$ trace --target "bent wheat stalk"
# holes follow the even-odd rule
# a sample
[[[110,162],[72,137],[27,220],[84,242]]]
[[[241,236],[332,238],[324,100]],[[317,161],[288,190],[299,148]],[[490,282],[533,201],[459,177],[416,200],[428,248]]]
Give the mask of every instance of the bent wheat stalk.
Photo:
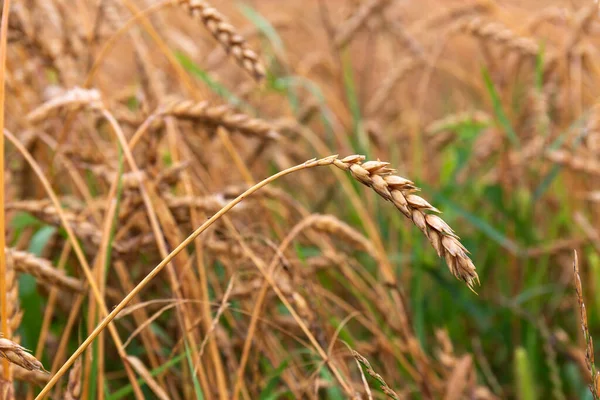
[[[415,194],[418,190],[410,180],[393,175],[394,170],[388,167],[388,163],[380,161],[363,162],[365,156],[353,155],[339,160],[336,154],[320,159],[311,159],[302,164],[289,168],[271,176],[256,184],[238,196],[206,221],[182,242],[135,286],[125,297],[100,323],[50,380],[35,400],[43,399],[83,352],[140,291],[170,263],[172,259],[214,223],[246,198],[265,186],[282,177],[298,171],[315,167],[333,165],[345,171],[349,171],[355,179],[373,189],[386,200],[390,201],[418,227],[422,230],[440,256],[445,258],[452,273],[458,278],[464,280],[471,290],[475,281],[479,281],[474,265],[468,256],[468,252],[460,242],[451,228],[439,217],[430,212],[440,212],[425,200]]]

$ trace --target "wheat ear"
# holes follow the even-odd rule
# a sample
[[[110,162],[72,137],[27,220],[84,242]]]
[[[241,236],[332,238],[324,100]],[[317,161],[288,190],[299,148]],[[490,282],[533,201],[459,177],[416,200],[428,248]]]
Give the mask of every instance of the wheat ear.
[[[487,21],[479,17],[462,19],[453,26],[452,31],[465,33],[490,41],[497,43],[509,50],[515,51],[521,55],[535,57],[539,54],[539,46],[536,41],[528,37],[522,37],[517,34],[500,23]]]
[[[579,271],[577,251],[574,251],[574,256],[573,267],[576,293],[579,306],[582,333],[583,333],[586,344],[585,359],[587,368],[590,374],[591,382],[589,387],[593,397],[596,400],[600,399],[598,391],[598,387],[600,382],[600,372],[597,371],[594,358],[594,350],[592,337],[589,331],[588,324],[586,307],[584,303],[582,285]]]
[[[2,337],[0,339],[0,357],[6,359],[12,363],[21,367],[29,371],[36,371],[47,372],[44,368],[41,362],[36,359],[28,350],[9,339]]]
[[[180,4],[187,8],[188,12],[194,17],[200,18],[206,27],[217,41],[222,45],[224,49],[234,57],[238,64],[251,74],[257,80],[263,79],[265,75],[265,70],[256,53],[248,47],[245,38],[237,32],[234,26],[229,23],[224,15],[206,1],[202,0],[179,0]]]
[[[54,268],[48,260],[37,257],[29,252],[20,251],[10,248],[6,248],[6,254],[12,258],[15,271],[29,274],[35,277],[39,280],[47,284],[56,286],[62,289],[77,293],[81,293],[85,291],[84,283],[76,279],[66,275],[63,271]]]
[[[222,126],[229,130],[237,131],[245,135],[259,137],[266,139],[278,139],[279,135],[272,124],[266,121],[249,116],[235,111],[229,105],[212,105],[206,101],[196,102],[188,100],[172,99],[163,104],[159,111],[159,115],[172,116],[181,119],[188,119],[197,121],[214,126]]]
[[[471,291],[475,282],[479,283],[479,278],[475,270],[475,266],[468,255],[468,250],[460,243],[459,238],[445,221],[436,215],[439,211],[424,199],[415,194],[419,189],[409,180],[393,174],[396,171],[388,167],[389,163],[380,161],[373,161],[363,162],[366,157],[359,155],[353,155],[340,160],[336,159],[333,163],[336,167],[351,173],[354,178],[373,189],[382,197],[391,202],[425,234],[439,255],[445,259],[450,270],[454,276],[466,282]]]

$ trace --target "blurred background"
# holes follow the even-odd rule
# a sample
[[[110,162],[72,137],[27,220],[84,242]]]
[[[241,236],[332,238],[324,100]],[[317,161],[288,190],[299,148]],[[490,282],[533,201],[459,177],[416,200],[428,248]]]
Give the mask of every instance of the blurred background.
[[[79,243],[109,311],[160,261],[199,225],[253,183],[314,157],[360,155],[390,163],[397,175],[410,179],[453,229],[470,253],[481,283],[472,290],[454,278],[427,239],[399,210],[348,175],[328,166],[299,172],[273,183],[233,209],[173,260],[116,320],[114,333],[104,332],[53,390],[53,398],[111,399],[128,398],[218,399],[339,398],[459,399],[592,399],[600,387],[589,336],[600,337],[600,132],[599,9],[595,1],[308,0],[204,1],[104,0],[12,0],[9,19],[6,71],[5,128],[26,148],[61,202],[63,219],[31,164],[8,139],[5,155],[7,254],[17,275],[7,275],[9,332],[54,374],[104,316],[73,246]],[[34,398],[49,376],[15,368],[3,379],[14,382],[15,398]],[[574,249],[577,253],[583,298],[575,293]],[[115,135],[115,124],[129,143],[133,160],[124,152]],[[277,294],[260,271],[272,266]],[[587,323],[581,319],[580,299],[586,301]],[[174,101],[184,105],[179,113],[168,108]],[[78,240],[74,242],[65,229],[65,220]],[[52,272],[40,273],[40,263]]]

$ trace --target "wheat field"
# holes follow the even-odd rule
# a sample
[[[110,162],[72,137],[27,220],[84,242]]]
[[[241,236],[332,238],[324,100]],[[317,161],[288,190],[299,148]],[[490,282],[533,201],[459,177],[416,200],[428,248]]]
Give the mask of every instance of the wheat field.
[[[600,399],[600,372],[595,365],[593,337],[600,337],[600,10],[594,0],[307,0],[3,0],[0,30],[0,157],[0,204],[0,400],[23,399],[177,399],[417,399],[472,400]]]

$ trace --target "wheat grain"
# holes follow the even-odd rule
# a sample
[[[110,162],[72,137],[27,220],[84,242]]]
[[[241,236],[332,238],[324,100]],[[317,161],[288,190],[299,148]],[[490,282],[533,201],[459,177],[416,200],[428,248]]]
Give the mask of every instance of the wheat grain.
[[[206,0],[178,0],[179,4],[185,7],[192,16],[201,19],[203,23],[217,41],[222,45],[226,52],[232,54],[238,64],[253,76],[257,80],[263,79],[266,73],[265,69],[256,52],[249,48],[244,37],[240,35],[236,29],[227,20],[225,16],[212,6]]]

